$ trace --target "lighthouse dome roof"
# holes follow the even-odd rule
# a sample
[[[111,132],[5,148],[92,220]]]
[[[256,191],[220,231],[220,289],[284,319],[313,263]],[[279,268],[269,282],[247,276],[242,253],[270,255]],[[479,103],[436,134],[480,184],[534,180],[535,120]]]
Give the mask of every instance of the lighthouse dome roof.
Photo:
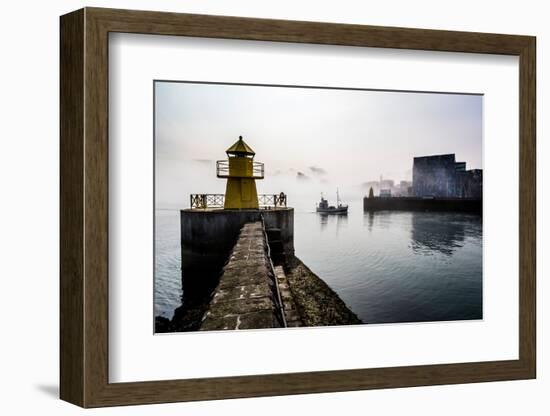
[[[239,140],[226,150],[227,155],[228,154],[249,155],[255,155],[255,153],[250,146],[246,144],[242,138],[242,136],[239,136]]]

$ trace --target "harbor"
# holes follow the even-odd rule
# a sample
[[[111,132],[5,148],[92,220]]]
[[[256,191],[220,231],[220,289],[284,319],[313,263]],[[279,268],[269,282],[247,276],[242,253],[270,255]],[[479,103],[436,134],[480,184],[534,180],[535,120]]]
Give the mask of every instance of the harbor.
[[[223,331],[339,326],[393,324],[483,319],[484,222],[483,95],[367,90],[163,81],[155,83],[154,274],[154,332]]]
[[[182,305],[176,309],[171,320],[161,316],[156,317],[156,332],[170,332],[196,330],[225,330],[230,329],[291,327],[318,325],[345,325],[362,323],[333,290],[295,256],[294,245],[294,209],[287,206],[287,198],[284,192],[258,195],[255,181],[264,179],[264,165],[254,160],[255,152],[240,138],[226,152],[228,160],[216,162],[216,176],[227,181],[225,194],[190,194],[190,208],[180,211],[180,228],[182,284]]]
[[[482,240],[481,201],[476,198],[375,196],[374,192],[342,202],[337,189],[333,202],[323,196],[316,204],[310,196],[278,191],[270,194],[258,194],[254,181],[264,179],[264,165],[255,161],[253,150],[241,139],[228,149],[228,160],[216,163],[216,177],[227,181],[225,194],[189,194],[189,208],[169,211],[160,216],[162,227],[171,228],[169,250],[180,260],[168,270],[163,266],[158,278],[170,283],[157,286],[173,288],[156,292],[156,332],[180,332],[191,331],[275,328],[447,320],[478,319],[482,318],[481,299]]]

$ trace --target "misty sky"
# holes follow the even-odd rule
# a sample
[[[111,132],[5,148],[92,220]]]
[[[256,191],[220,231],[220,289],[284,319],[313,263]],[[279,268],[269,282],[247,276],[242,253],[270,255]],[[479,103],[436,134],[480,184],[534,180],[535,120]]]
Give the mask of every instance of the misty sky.
[[[227,158],[224,151],[241,136],[256,152],[255,160],[265,163],[266,178],[258,183],[258,193],[287,192],[290,201],[306,196],[316,201],[320,192],[332,194],[338,186],[344,199],[358,198],[365,192],[360,183],[377,179],[411,180],[413,156],[455,153],[458,161],[467,161],[467,168],[482,168],[482,95],[466,95],[342,90],[155,82],[156,207],[188,207],[189,193],[224,193],[225,181],[215,176],[215,161]]]

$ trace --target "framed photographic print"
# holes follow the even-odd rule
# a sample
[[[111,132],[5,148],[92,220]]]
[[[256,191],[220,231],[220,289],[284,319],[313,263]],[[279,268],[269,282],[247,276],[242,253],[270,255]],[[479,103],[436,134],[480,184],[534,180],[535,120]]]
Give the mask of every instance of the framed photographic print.
[[[535,37],[91,8],[85,8],[61,17],[61,399],[89,407],[523,379],[536,377],[535,290]]]

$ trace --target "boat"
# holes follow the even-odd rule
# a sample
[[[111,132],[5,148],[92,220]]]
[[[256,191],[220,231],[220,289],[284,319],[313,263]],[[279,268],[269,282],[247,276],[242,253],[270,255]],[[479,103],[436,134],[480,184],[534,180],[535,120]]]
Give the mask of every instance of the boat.
[[[336,193],[337,197],[337,202],[336,206],[329,205],[328,200],[325,199],[321,193],[321,200],[318,204],[316,208],[316,212],[320,213],[331,214],[347,214],[348,210],[348,205],[343,205],[340,201],[338,189]]]

